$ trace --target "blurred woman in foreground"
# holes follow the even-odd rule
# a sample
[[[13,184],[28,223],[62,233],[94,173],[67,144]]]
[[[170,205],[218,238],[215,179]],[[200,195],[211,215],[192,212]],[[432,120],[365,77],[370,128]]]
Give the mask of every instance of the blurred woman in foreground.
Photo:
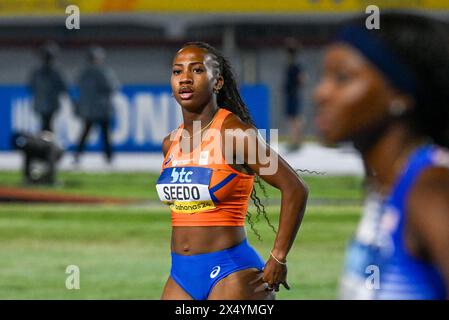
[[[367,197],[363,216],[353,239],[347,250],[346,263],[341,281],[340,294],[343,299],[443,299],[448,297],[449,279],[449,154],[446,148],[449,144],[449,37],[441,25],[427,18],[408,14],[384,13],[381,17],[379,30],[366,30],[364,18],[354,21],[346,25],[326,51],[323,75],[315,91],[317,110],[316,124],[326,143],[353,142],[363,159],[366,170]]]

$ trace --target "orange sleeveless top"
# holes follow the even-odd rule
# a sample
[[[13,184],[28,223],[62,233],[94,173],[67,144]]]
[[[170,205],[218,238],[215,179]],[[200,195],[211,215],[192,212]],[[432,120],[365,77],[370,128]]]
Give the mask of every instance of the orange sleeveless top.
[[[173,132],[174,138],[163,162],[161,173],[156,185],[158,194],[161,201],[169,205],[171,210],[172,226],[244,226],[248,205],[254,182],[254,176],[237,171],[226,163],[222,150],[221,128],[225,119],[231,112],[225,109],[219,108],[209,128],[203,134],[201,143],[191,153],[184,153],[180,147],[180,139],[183,129],[183,125]],[[191,139],[195,139],[194,135]]]

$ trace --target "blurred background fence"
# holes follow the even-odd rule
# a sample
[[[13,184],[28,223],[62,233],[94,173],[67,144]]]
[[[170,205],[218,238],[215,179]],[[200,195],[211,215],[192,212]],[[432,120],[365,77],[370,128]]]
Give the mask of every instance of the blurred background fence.
[[[307,76],[302,91],[305,120],[304,134],[312,137],[315,133],[313,123],[312,89],[320,72],[319,64],[324,47],[342,20],[356,14],[363,14],[372,1],[360,0],[257,1],[193,2],[140,0],[126,1],[113,0],[75,1],[53,0],[2,0],[0,5],[0,90],[2,119],[0,149],[7,149],[5,137],[8,133],[7,126],[14,128],[27,126],[33,130],[33,119],[26,114],[29,101],[23,86],[27,83],[30,72],[37,63],[36,50],[45,41],[54,40],[62,47],[57,61],[69,84],[75,84],[77,75],[84,61],[85,49],[93,43],[103,46],[107,52],[107,62],[116,72],[124,87],[123,93],[116,98],[116,107],[120,118],[113,127],[114,140],[121,150],[134,149],[126,140],[131,139],[132,133],[126,131],[133,126],[132,120],[140,110],[161,115],[172,113],[173,100],[168,96],[170,89],[161,87],[169,85],[171,59],[182,44],[188,41],[206,41],[220,48],[231,59],[240,84],[247,87],[261,86],[266,88],[262,96],[257,92],[247,100],[249,105],[263,111],[252,115],[259,115],[264,126],[268,124],[272,128],[279,128],[281,134],[286,134],[285,118],[283,112],[284,98],[282,93],[284,72],[286,62],[285,43],[286,38],[295,38],[301,45],[299,59]],[[424,0],[398,1],[375,1],[380,9],[405,8],[422,11],[448,21],[449,2],[438,0]],[[148,123],[148,137],[139,150],[154,151],[164,135],[158,132],[166,132],[176,126],[166,121],[153,122],[147,117],[143,117]],[[68,105],[61,110],[62,116],[68,123],[59,123],[60,138],[71,141],[75,131]],[[66,20],[71,11],[65,13],[68,5],[77,5],[80,11],[80,29],[66,29]],[[137,88],[149,95],[134,99],[131,92],[136,93]],[[70,128],[68,132],[61,132],[65,128]]]

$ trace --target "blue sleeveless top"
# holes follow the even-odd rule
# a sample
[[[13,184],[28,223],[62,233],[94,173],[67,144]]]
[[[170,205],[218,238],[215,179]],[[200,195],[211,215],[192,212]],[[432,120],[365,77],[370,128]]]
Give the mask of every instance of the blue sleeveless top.
[[[391,193],[386,199],[382,199],[376,194],[370,194],[367,198],[364,209],[364,213],[355,235],[347,250],[346,262],[340,285],[340,299],[417,299],[445,299],[447,290],[441,273],[432,265],[409,254],[405,244],[404,234],[406,215],[406,206],[408,193],[422,171],[431,166],[449,166],[449,155],[441,149],[431,145],[426,145],[417,149],[411,156],[404,171],[399,177],[394,186]]]

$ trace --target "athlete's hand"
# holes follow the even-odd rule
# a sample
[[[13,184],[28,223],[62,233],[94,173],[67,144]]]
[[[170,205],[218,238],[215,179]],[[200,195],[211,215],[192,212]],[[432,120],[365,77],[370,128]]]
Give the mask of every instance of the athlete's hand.
[[[267,285],[266,290],[278,292],[281,284],[288,290],[290,290],[289,286],[286,279],[287,275],[287,265],[281,264],[275,260],[271,256],[266,263],[263,272],[263,280]]]

